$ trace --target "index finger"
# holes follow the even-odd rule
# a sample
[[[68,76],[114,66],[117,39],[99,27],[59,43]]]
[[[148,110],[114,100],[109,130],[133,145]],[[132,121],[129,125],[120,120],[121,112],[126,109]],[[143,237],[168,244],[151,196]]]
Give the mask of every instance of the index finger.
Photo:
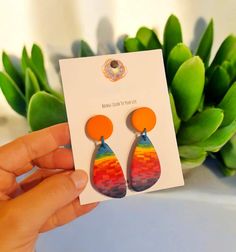
[[[33,132],[29,134],[19,138],[1,147],[0,148],[0,169],[17,174],[16,170],[26,167],[30,167],[31,161],[35,159],[45,155],[53,151],[59,147],[70,143],[70,139],[69,128],[67,123],[62,123],[37,131]]]

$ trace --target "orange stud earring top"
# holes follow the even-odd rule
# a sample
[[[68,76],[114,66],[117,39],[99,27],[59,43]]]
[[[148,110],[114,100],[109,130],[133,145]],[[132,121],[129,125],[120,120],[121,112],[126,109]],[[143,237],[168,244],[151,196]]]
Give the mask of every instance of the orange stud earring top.
[[[145,128],[147,132],[152,130],[154,127],[156,123],[156,116],[154,112],[154,111],[149,108],[145,107],[143,107],[136,110],[132,113],[131,120],[133,127],[139,132],[143,132]]]
[[[97,141],[101,141],[101,137],[103,137],[105,139],[106,139],[110,137],[113,131],[113,125],[110,119],[107,117],[103,115],[97,115],[89,119],[86,125],[86,132],[88,136],[92,139]]]

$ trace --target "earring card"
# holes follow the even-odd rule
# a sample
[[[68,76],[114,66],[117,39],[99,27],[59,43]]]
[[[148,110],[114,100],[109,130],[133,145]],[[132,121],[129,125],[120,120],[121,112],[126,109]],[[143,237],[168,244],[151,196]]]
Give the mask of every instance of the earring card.
[[[86,124],[90,118],[96,115],[103,115],[109,118],[113,125],[113,130],[111,136],[104,141],[111,148],[119,162],[124,174],[126,180],[129,180],[130,169],[135,147],[135,143],[140,135],[133,127],[131,123],[131,118],[132,112],[140,108],[145,107],[150,108],[156,114],[156,124],[154,128],[146,133],[153,145],[158,157],[161,169],[160,177],[155,184],[145,190],[137,192],[129,188],[127,183],[127,192],[125,197],[142,193],[180,186],[184,185],[184,183],[173,124],[162,54],[162,50],[152,50],[148,51],[97,56],[81,58],[64,59],[60,60],[60,66],[66,105],[75,169],[82,169],[86,171],[89,176],[89,181],[87,186],[80,196],[81,204],[85,204],[109,199],[113,199],[100,193],[94,185],[93,180],[94,163],[96,151],[102,142],[96,142],[89,138],[85,131]]]

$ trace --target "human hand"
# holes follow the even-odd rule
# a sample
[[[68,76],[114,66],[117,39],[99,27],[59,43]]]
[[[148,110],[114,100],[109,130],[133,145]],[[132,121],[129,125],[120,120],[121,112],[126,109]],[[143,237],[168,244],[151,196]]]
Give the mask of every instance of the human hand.
[[[90,211],[96,207],[97,203],[84,205],[82,207],[78,197],[86,185],[88,179],[86,173],[80,170],[73,171],[73,161],[71,149],[62,148],[60,147],[70,143],[69,129],[67,123],[62,123],[21,137],[10,143],[0,147],[0,251],[5,252],[30,252],[34,251],[36,241],[40,232],[44,232],[50,230],[67,223],[76,218]],[[38,167],[37,171],[21,182],[17,183],[16,178],[21,175],[31,170],[34,166]]]

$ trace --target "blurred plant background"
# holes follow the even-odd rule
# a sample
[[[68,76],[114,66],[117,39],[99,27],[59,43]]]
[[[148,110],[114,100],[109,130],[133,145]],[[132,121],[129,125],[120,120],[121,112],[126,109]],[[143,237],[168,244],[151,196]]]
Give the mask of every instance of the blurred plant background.
[[[119,46],[120,52],[131,52],[156,49],[162,49],[169,91],[170,101],[181,161],[184,169],[198,167],[209,157],[219,160],[219,168],[224,175],[231,176],[236,173],[236,56],[236,38],[233,34],[225,38],[210,63],[210,59],[214,36],[214,27],[213,20],[210,21],[201,38],[196,50],[194,51],[184,43],[181,24],[176,16],[171,15],[166,22],[164,29],[164,35],[162,41],[154,30],[144,27],[139,28],[134,37],[126,36],[121,39]],[[4,50],[2,57],[3,71],[0,72],[0,86],[7,101],[13,110],[26,118],[31,130],[37,130],[67,120],[63,95],[50,86],[45,68],[43,52],[38,45],[33,44],[30,54],[24,46],[19,63],[13,62],[10,56]],[[79,45],[78,57],[84,57],[96,55],[86,41],[80,40]]]

